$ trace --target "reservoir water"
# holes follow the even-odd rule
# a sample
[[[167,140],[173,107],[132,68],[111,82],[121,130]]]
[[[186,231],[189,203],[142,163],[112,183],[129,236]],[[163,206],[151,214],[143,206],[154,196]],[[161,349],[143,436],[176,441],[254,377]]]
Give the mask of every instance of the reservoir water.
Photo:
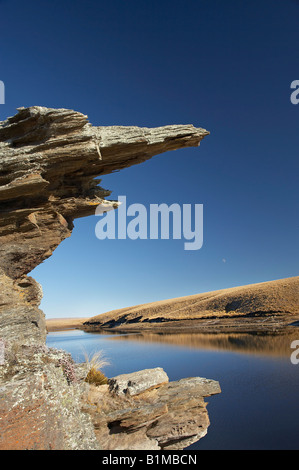
[[[102,370],[109,377],[148,368],[163,367],[171,381],[183,378],[199,376],[219,381],[222,390],[221,394],[206,398],[211,425],[206,436],[187,449],[234,449],[269,449],[299,449],[299,406],[298,402],[299,382],[299,364],[293,364],[290,358],[292,353],[291,342],[299,339],[299,328],[295,328],[283,334],[156,334],[152,333],[136,334],[117,334],[89,333],[78,330],[61,331],[49,333],[47,337],[47,345],[71,353],[75,361],[84,362],[84,353],[92,354],[100,350],[111,363]]]

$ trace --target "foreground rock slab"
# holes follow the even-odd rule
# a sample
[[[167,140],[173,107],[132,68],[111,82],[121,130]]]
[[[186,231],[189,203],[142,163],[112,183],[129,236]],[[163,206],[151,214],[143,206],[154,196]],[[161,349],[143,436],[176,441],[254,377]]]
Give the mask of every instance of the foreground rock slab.
[[[164,380],[167,375],[162,369],[158,369],[163,383],[150,384],[148,377],[151,373],[157,378],[157,369],[148,370],[127,374],[135,385],[132,389],[132,396],[127,388],[125,394],[114,384],[128,383],[121,376],[110,379],[108,385],[96,386],[88,385],[85,398],[86,404],[84,408],[90,415],[95,428],[96,436],[102,449],[111,450],[182,450],[206,435],[210,422],[204,398],[213,395],[221,393],[220,384],[216,381],[198,377],[169,382]],[[135,393],[137,389],[143,391],[139,393]]]

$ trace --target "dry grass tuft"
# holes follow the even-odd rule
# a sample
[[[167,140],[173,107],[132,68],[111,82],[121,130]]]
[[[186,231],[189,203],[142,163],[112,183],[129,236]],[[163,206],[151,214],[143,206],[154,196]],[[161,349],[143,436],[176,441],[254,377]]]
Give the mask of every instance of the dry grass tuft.
[[[107,378],[102,372],[92,368],[88,373],[84,381],[90,384],[98,386],[103,385],[108,383],[108,379]]]
[[[99,351],[91,355],[86,354],[88,353],[84,353],[86,366],[87,364],[88,372],[84,382],[98,386],[108,383],[108,379],[101,370],[101,369],[107,365],[109,365],[109,361],[104,357],[103,351]]]

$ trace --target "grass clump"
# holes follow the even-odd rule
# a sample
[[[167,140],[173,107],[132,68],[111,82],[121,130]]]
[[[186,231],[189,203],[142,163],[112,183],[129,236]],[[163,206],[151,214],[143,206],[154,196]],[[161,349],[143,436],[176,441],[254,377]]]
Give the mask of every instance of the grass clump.
[[[87,377],[86,375],[85,382],[98,386],[106,384],[108,383],[108,379],[105,375],[101,370],[101,369],[110,363],[104,358],[102,350],[95,353],[91,356],[85,355],[85,360],[88,370]]]
[[[108,383],[108,379],[107,378],[102,372],[97,370],[93,368],[91,368],[88,373],[85,379],[85,382],[92,384],[97,386],[106,384]]]

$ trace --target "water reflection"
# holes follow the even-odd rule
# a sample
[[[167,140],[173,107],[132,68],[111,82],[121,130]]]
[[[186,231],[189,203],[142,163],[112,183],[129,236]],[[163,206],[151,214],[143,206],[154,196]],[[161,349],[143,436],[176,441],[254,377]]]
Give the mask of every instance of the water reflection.
[[[290,328],[280,332],[272,332],[266,333],[262,332],[252,333],[234,333],[226,334],[222,333],[216,334],[202,333],[190,333],[174,334],[152,333],[147,332],[135,334],[110,335],[108,340],[121,341],[137,341],[151,343],[163,343],[195,349],[204,349],[218,351],[224,350],[234,352],[252,354],[264,355],[276,357],[290,357],[290,345],[292,341],[299,339],[299,328]]]
[[[209,398],[208,410],[211,423],[206,436],[190,446],[194,449],[298,449],[299,417],[298,397],[299,383],[299,365],[293,365],[290,360],[292,341],[299,340],[299,327],[278,332],[251,334],[213,334],[185,333],[179,334],[137,333],[123,334],[110,332],[94,333],[78,330],[50,333],[47,338],[48,346],[64,349],[71,353],[76,361],[83,362],[82,348],[89,353],[103,350],[111,363],[104,371],[108,377],[162,366],[172,382],[189,377],[204,377],[218,381],[222,390],[221,394]]]

